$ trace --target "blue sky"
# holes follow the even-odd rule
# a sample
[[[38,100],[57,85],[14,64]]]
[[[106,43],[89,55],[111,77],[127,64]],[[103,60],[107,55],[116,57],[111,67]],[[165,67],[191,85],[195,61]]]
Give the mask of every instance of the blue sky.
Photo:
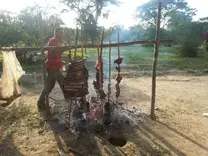
[[[136,7],[148,1],[149,0],[119,0],[123,3],[118,7],[114,6],[111,6],[107,9],[110,10],[109,18],[107,20],[105,19],[100,19],[99,21],[99,25],[103,26],[108,27],[115,25],[124,25],[126,28],[133,25],[138,23],[140,21],[137,21],[134,17]],[[59,0],[6,0],[1,3],[0,8],[1,9],[12,11],[12,12],[17,13],[23,8],[27,6],[31,6],[35,3],[40,5],[41,6],[45,7],[46,6],[56,7],[57,8],[57,12],[60,12],[63,8],[64,6],[58,3]],[[192,7],[197,9],[198,10],[197,15],[193,18],[196,20],[202,17],[204,17],[208,16],[207,8],[208,6],[208,0],[187,0],[188,4]],[[66,25],[72,27],[76,27],[75,22],[76,14],[73,12],[68,12],[70,13],[65,13],[61,16]]]

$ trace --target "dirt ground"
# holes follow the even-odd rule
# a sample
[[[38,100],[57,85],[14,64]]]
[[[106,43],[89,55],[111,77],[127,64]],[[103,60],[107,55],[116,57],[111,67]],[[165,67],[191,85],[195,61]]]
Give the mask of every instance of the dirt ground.
[[[69,146],[83,153],[84,156],[97,156],[101,155],[108,156],[136,156],[145,155],[158,156],[162,155],[195,156],[208,156],[208,117],[203,117],[202,113],[208,112],[208,95],[208,76],[199,76],[174,75],[170,76],[161,76],[157,78],[157,83],[156,114],[159,118],[156,122],[149,120],[151,93],[151,77],[123,78],[121,85],[121,96],[119,100],[122,104],[122,108],[116,110],[125,112],[129,118],[122,119],[122,124],[113,126],[104,130],[110,134],[115,134],[124,136],[128,142],[122,147],[117,147],[110,144],[107,140],[109,136],[101,134],[82,134],[75,136],[67,131],[63,124],[59,122],[59,127],[53,125],[58,121],[45,122],[39,114],[36,107],[36,102],[40,93],[42,88],[42,84],[35,84],[30,88],[23,88],[23,96],[15,101],[9,108],[0,108],[0,156],[58,156],[57,147],[65,149]],[[55,100],[50,99],[50,103],[53,115],[56,116],[59,114],[63,116],[68,112],[63,108],[68,105],[63,101],[63,97],[58,86],[56,86],[51,95]],[[71,152],[68,155],[76,155]],[[114,87],[111,92],[115,92]],[[65,146],[60,147],[60,144]],[[136,121],[135,123],[131,121]]]

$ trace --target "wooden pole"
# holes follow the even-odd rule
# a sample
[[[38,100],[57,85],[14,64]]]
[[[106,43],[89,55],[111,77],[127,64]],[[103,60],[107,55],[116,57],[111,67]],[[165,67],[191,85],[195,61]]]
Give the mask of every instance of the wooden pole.
[[[119,47],[120,39],[120,35],[118,31],[118,58],[120,58],[120,45]]]
[[[157,61],[158,56],[160,41],[160,27],[161,11],[161,0],[158,0],[158,12],[157,17],[156,34],[155,38],[154,55],[153,61],[152,76],[152,91],[151,108],[151,118],[152,120],[156,120],[155,111],[155,105],[156,89],[156,77]]]
[[[78,37],[78,29],[77,27],[76,32],[75,45],[74,59],[75,62],[76,60],[77,49]]]
[[[42,71],[44,83],[44,87],[46,87],[46,77],[45,62],[44,48],[43,33],[43,25],[42,16],[40,12],[39,14],[39,28],[40,44],[41,55],[42,63]],[[46,94],[45,100],[45,104],[47,113],[49,113],[49,98]]]
[[[102,57],[103,47],[100,47],[100,53],[99,58],[100,64],[99,62],[99,67],[100,71],[99,69],[100,73],[99,71],[100,78],[99,81],[100,79],[100,89],[103,89],[103,61]],[[104,38],[104,31],[103,29],[101,40],[101,46],[103,44]]]
[[[108,90],[108,103],[110,103],[111,87],[111,48],[109,45],[109,77]],[[109,44],[111,44],[111,33],[109,30]]]
[[[84,36],[83,27],[81,27],[81,40],[82,38],[81,46],[81,50],[82,56],[83,66],[84,64],[84,51],[83,47],[84,41]]]
[[[23,53],[33,51],[40,50],[40,47],[27,47],[23,48],[13,47],[2,47],[1,46],[0,51],[16,51],[16,53]],[[68,46],[48,46],[44,47],[44,50],[67,50],[72,49],[81,48],[82,45],[72,45]],[[127,42],[123,42],[119,43],[119,46],[128,46],[140,44],[153,44],[155,43],[155,39],[154,41],[139,41]],[[110,47],[108,46],[114,47],[118,47],[118,43],[112,43],[109,45],[110,44],[105,44],[99,46],[101,47]],[[82,46],[84,47],[82,48],[97,48],[97,44],[86,44]],[[174,43],[174,40],[160,40],[160,44],[169,43]]]
[[[87,44],[87,34],[85,32],[85,44]],[[87,54],[87,50],[85,46],[85,54]]]

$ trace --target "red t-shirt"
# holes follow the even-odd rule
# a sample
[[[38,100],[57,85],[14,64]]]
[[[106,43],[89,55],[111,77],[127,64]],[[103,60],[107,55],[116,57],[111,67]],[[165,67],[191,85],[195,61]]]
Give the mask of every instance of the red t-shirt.
[[[62,68],[63,64],[61,56],[61,53],[54,54],[50,51],[52,50],[48,50],[47,60],[46,60],[45,64],[47,68],[59,69]],[[60,44],[58,40],[57,41],[56,37],[53,37],[53,38],[49,40],[48,45],[49,46],[60,46]]]

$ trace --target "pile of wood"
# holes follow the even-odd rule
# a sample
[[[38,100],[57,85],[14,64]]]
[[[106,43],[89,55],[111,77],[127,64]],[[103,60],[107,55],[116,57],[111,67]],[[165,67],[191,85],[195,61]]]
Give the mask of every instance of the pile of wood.
[[[67,93],[69,96],[74,97],[82,97],[88,94],[88,71],[84,64],[84,60],[78,62],[77,61],[73,62],[68,65],[67,74],[64,80],[64,89]]]

